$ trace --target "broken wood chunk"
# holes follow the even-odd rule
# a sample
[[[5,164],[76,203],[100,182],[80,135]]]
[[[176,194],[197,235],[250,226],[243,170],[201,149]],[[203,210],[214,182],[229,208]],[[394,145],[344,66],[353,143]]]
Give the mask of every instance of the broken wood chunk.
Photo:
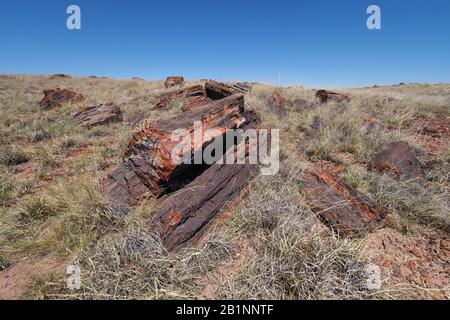
[[[109,104],[105,105],[101,104],[96,106],[92,106],[85,109],[72,115],[73,117],[81,126],[89,128],[100,125],[103,125],[112,123],[121,122],[123,118],[121,110],[117,105],[113,104]]]
[[[381,171],[392,172],[399,177],[413,178],[416,177],[421,176],[422,172],[418,158],[416,156],[414,151],[408,143],[403,141],[402,141],[389,144],[386,149],[376,156],[374,161],[371,165],[372,167]]]
[[[80,103],[85,101],[85,97],[81,94],[75,92],[68,89],[62,89],[58,87],[53,89],[43,90],[44,97],[38,104],[42,109],[46,110],[54,108],[60,108],[63,104],[68,103]]]
[[[336,231],[342,236],[348,236],[358,232],[371,231],[372,229],[385,226],[385,219],[388,213],[387,211],[380,207],[372,200],[340,179],[324,171],[318,171],[309,169],[304,172],[303,177],[304,189],[302,190],[306,196],[310,204],[311,209],[316,213],[322,221]]]
[[[344,94],[339,93],[331,91],[325,90],[318,90],[316,93],[316,97],[318,97],[322,103],[325,103],[331,100],[337,102],[341,102],[346,101],[346,102],[350,101],[350,97]]]
[[[162,94],[158,98],[153,109],[170,109],[170,102],[176,99],[187,99],[187,104],[191,98],[195,98],[205,96],[205,91],[202,85],[197,85]]]
[[[207,228],[221,210],[225,210],[234,202],[241,192],[249,183],[257,170],[257,165],[241,164],[228,165],[226,164],[214,164],[184,188],[163,200],[156,214],[159,232],[167,249],[172,250],[197,240],[205,232]]]
[[[208,81],[205,83],[205,87],[206,95],[207,97],[213,100],[219,100],[237,93],[241,93],[239,90],[229,85],[215,81]]]
[[[181,76],[170,76],[172,77],[168,77],[165,82],[165,87],[167,88],[172,87],[178,85],[182,85],[184,82],[184,78]]]
[[[196,97],[192,97],[187,100],[182,107],[182,111],[187,112],[185,111],[193,110],[197,108],[205,105],[214,101],[209,98],[204,96],[194,96]]]

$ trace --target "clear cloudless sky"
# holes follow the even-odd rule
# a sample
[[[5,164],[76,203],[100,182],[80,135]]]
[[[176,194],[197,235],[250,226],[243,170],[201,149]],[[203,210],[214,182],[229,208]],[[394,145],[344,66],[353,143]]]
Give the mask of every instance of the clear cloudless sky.
[[[450,82],[450,0],[274,0],[270,1],[254,0],[131,0],[125,1],[103,0],[0,0],[0,73],[50,74],[55,73],[68,73],[79,76],[104,75],[122,79],[136,76],[148,79],[162,79],[169,75],[181,74],[189,79],[212,78],[225,81],[237,80],[258,81],[283,85],[302,84],[307,86],[348,87],[405,82]],[[82,29],[70,31],[66,27],[67,7],[72,4],[80,5]],[[367,7],[372,4],[381,6],[382,30],[367,30]]]

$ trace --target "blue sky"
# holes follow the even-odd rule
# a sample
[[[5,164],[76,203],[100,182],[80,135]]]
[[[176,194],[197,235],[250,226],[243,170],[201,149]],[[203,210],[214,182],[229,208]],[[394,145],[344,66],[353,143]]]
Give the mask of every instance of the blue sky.
[[[404,82],[450,82],[450,1],[446,0],[297,0],[293,1],[231,0],[185,0],[155,1],[133,0],[124,1],[102,0],[48,0],[32,1],[18,0],[12,1],[0,0],[0,73],[16,73],[39,74],[68,73],[81,76],[100,75],[122,78],[137,76],[149,79],[162,79],[169,75],[181,74],[189,79],[212,78],[220,80],[237,80],[258,81],[283,85],[302,84],[311,87],[345,87]],[[380,5],[382,12],[382,30],[366,29],[366,9],[371,4]],[[66,27],[66,9],[72,3],[81,7],[82,29],[70,31]]]

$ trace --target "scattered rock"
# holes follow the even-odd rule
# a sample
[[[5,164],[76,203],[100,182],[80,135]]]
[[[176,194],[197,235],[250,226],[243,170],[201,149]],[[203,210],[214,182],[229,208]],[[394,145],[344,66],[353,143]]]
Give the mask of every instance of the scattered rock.
[[[303,191],[310,203],[311,209],[316,212],[323,222],[334,229],[342,236],[348,236],[358,232],[366,232],[385,225],[385,219],[388,212],[380,207],[373,201],[366,196],[338,178],[326,172],[313,169],[309,169],[304,172],[303,181],[305,187]]]
[[[64,74],[55,74],[48,77],[51,79],[62,79],[73,78],[70,75]]]
[[[371,260],[381,268],[383,281],[384,284],[382,289],[395,293],[398,289],[403,295],[408,294],[415,298],[450,299],[450,270],[449,268],[450,250],[448,237],[437,234],[435,230],[422,230],[420,235],[404,235],[397,231],[389,228],[386,228],[369,235],[367,240],[368,252],[371,257]]]
[[[109,104],[105,105],[101,104],[96,106],[92,106],[85,109],[72,115],[81,126],[90,128],[94,126],[102,125],[124,121],[121,110],[117,105],[113,104]]]
[[[350,97],[346,95],[339,93],[334,92],[326,90],[318,90],[316,93],[316,97],[318,97],[322,103],[325,103],[331,100],[337,102],[341,102],[345,101],[346,102],[350,101]]]
[[[415,125],[418,125],[418,133],[423,135],[427,135],[436,138],[446,138],[446,139],[450,138],[450,116],[444,117],[446,116],[442,116],[435,119],[429,119],[423,118],[417,121]]]
[[[62,89],[57,87],[54,89],[44,90],[43,93],[45,97],[38,103],[41,108],[45,110],[62,107],[61,106],[66,103],[80,103],[86,101],[83,95],[67,89]]]
[[[397,142],[389,144],[386,149],[375,157],[375,159],[371,165],[372,167],[382,171],[391,172],[395,173],[398,177],[403,176],[401,177],[411,178],[421,176],[422,172],[419,161],[416,156],[414,151],[407,142],[399,141],[401,142]]]
[[[178,85],[182,85],[184,82],[184,78],[181,76],[170,76],[172,77],[168,77],[165,82],[165,87],[168,88]]]

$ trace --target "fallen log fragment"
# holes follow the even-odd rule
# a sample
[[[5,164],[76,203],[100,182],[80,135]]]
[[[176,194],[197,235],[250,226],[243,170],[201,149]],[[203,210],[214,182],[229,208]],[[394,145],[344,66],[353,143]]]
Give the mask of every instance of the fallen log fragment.
[[[197,240],[204,232],[220,211],[224,210],[232,204],[240,194],[242,190],[246,187],[257,170],[257,165],[241,164],[228,165],[224,164],[214,164],[184,188],[163,200],[156,214],[158,224],[157,228],[163,240],[165,246],[169,251]]]
[[[213,100],[219,100],[237,93],[242,93],[237,89],[233,87],[226,84],[215,81],[208,81],[205,83],[205,87],[206,95],[207,97]]]
[[[38,104],[41,108],[45,110],[62,107],[63,104],[68,103],[80,103],[85,101],[85,97],[81,94],[75,92],[68,89],[62,89],[58,87],[53,89],[43,90],[44,97]]]
[[[170,76],[172,77],[168,77],[165,82],[165,87],[167,88],[172,87],[178,85],[182,85],[184,82],[184,78],[181,76]]]
[[[202,85],[197,85],[162,94],[157,100],[154,109],[170,109],[170,102],[175,99],[187,99],[186,104],[193,99],[199,97],[205,97],[205,91]]]
[[[212,101],[214,101],[209,98],[204,96],[194,96],[196,97],[192,97],[187,100],[182,107],[182,111],[186,112],[187,111],[193,110],[197,108],[212,102]]]
[[[247,93],[251,91],[252,90],[252,86],[250,84],[246,83],[238,82],[233,85],[233,87],[242,93]]]
[[[73,117],[81,126],[89,128],[100,125],[119,122],[123,121],[123,117],[121,109],[117,105],[113,104],[109,104],[105,105],[101,104],[96,106],[92,106],[85,109],[72,115]]]
[[[350,101],[350,97],[346,95],[339,93],[331,91],[325,90],[318,90],[316,93],[316,97],[318,97],[322,103],[325,103],[329,101],[330,100],[338,102],[341,102],[346,101],[346,102]]]
[[[372,167],[381,171],[391,172],[400,177],[412,178],[421,176],[422,172],[419,161],[410,145],[406,142],[400,141],[388,145],[387,148],[377,155],[374,161],[371,165]]]
[[[156,196],[160,196],[167,190],[178,184],[185,174],[193,169],[193,165],[185,162],[179,163],[178,159],[173,159],[172,152],[181,142],[172,139],[172,132],[181,129],[191,135],[190,154],[190,161],[217,137],[225,135],[229,130],[238,128],[255,127],[257,120],[255,112],[244,107],[244,96],[237,94],[184,113],[173,118],[160,121],[151,126],[148,125],[133,136],[128,145],[124,155],[124,165],[126,169],[120,167],[118,173],[112,173],[112,176],[118,175],[127,177],[132,174],[119,173],[128,170],[135,174],[146,188]],[[112,201],[124,202],[128,194],[118,196],[115,192],[105,192]],[[195,137],[195,122],[201,126],[201,137]],[[108,181],[109,186],[108,190],[117,190],[121,187],[113,188],[114,181]],[[125,203],[133,202],[134,196]],[[207,129],[214,129],[212,132]]]
[[[338,178],[324,171],[318,171],[309,169],[304,172],[303,181],[305,187],[303,190],[310,203],[311,209],[316,213],[323,222],[331,227],[335,230],[342,236],[348,236],[358,232],[362,232],[372,230],[375,228],[384,226],[386,217],[388,212],[379,206],[372,200],[360,192]]]

